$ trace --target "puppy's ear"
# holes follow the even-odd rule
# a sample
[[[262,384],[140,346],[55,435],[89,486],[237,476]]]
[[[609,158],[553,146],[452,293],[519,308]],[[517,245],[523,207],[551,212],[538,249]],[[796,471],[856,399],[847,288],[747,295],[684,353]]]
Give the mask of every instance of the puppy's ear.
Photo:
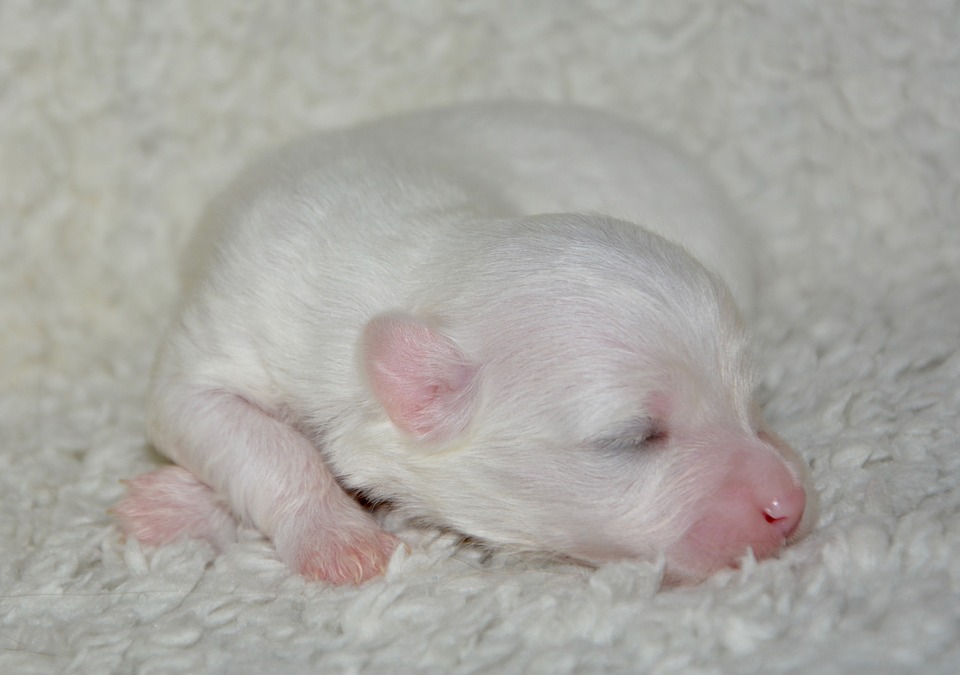
[[[468,425],[476,406],[479,369],[451,339],[419,320],[403,314],[390,314],[373,318],[364,329],[362,350],[363,366],[374,396],[398,428],[420,440],[440,441],[452,439]]]

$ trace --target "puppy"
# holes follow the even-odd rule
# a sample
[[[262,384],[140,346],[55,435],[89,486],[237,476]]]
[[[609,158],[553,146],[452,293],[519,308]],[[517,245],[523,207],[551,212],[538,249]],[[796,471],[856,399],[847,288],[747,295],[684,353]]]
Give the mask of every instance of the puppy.
[[[806,529],[806,470],[795,452],[766,428],[753,398],[757,377],[750,340],[737,305],[751,305],[752,269],[742,233],[724,200],[690,162],[622,120],[580,108],[499,103],[433,111],[315,137],[290,146],[256,166],[213,204],[189,252],[183,301],[162,342],[148,394],[149,437],[157,449],[177,464],[133,479],[115,511],[127,534],[155,546],[187,535],[222,546],[234,537],[237,520],[256,527],[272,540],[281,559],[300,575],[333,583],[358,583],[382,573],[399,540],[379,526],[351,493],[498,547],[553,554],[591,563],[663,555],[669,580],[694,581],[738,561],[750,548],[758,558],[771,556]]]

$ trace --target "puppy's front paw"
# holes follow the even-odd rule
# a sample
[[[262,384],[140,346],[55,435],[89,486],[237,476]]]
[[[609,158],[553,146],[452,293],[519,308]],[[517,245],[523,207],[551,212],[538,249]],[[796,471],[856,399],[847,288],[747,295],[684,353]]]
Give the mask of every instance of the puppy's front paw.
[[[279,538],[275,542],[279,556],[297,573],[309,579],[320,580],[339,585],[348,584],[359,584],[383,574],[393,553],[401,542],[396,536],[382,529],[371,518],[369,522],[347,527],[328,526],[309,528]]]
[[[383,574],[392,555],[401,542],[395,536],[383,530],[378,532],[348,533],[343,538],[331,539],[305,548],[299,555],[294,568],[302,575],[308,578],[324,580],[334,584],[358,584]]]

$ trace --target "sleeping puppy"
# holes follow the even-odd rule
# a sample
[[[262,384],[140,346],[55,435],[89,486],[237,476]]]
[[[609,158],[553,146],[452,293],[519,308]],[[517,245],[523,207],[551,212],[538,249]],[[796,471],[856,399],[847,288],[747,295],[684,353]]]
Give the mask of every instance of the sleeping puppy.
[[[358,583],[382,573],[399,540],[379,525],[351,494],[498,547],[563,556],[594,564],[621,558],[663,558],[672,581],[694,581],[737,562],[750,548],[758,558],[770,557],[806,529],[806,470],[795,452],[766,428],[753,397],[757,378],[751,344],[738,307],[751,305],[752,273],[747,244],[724,200],[691,163],[623,121],[580,108],[498,103],[427,112],[312,138],[290,146],[245,174],[213,204],[189,252],[182,303],[161,344],[148,395],[149,439],[176,464],[135,478],[115,511],[126,533],[156,546],[188,535],[222,546],[234,538],[237,521],[256,527],[272,540],[281,559],[300,575],[333,583]]]

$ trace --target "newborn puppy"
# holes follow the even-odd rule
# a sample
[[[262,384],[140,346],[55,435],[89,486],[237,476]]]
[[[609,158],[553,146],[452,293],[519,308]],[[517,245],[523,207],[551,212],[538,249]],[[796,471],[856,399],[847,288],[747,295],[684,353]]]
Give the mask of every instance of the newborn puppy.
[[[127,534],[155,546],[184,536],[204,538],[219,546],[233,539],[238,519],[270,536],[281,559],[301,575],[334,583],[358,583],[381,573],[398,544],[349,493],[389,503],[411,517],[464,533],[496,547],[556,554],[590,563],[664,555],[668,579],[691,582],[733,564],[751,548],[758,558],[772,556],[805,528],[805,468],[793,450],[766,429],[753,399],[756,377],[750,343],[734,297],[749,306],[752,279],[745,244],[722,199],[690,163],[621,120],[580,108],[502,103],[429,112],[321,136],[293,145],[246,174],[213,205],[190,251],[185,295],[160,349],[148,395],[149,436],[157,449],[177,464],[133,479],[115,511]]]

